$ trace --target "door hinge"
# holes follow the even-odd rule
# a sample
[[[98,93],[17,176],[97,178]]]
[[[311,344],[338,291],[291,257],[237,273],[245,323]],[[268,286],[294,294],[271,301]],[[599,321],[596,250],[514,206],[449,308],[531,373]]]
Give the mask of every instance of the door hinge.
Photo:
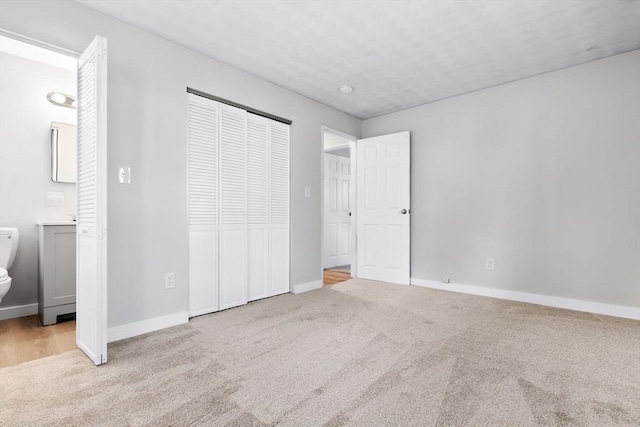
[[[98,239],[103,239],[106,233],[106,226],[102,225],[97,225],[96,230],[96,235]]]

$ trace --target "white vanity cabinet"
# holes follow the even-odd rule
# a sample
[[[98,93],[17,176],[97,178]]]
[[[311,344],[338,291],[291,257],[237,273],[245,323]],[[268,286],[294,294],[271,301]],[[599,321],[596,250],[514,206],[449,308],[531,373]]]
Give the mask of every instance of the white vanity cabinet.
[[[76,312],[76,228],[75,223],[69,222],[38,222],[39,239],[38,256],[39,262],[38,291],[39,315],[43,325],[49,325],[57,323],[57,316]]]

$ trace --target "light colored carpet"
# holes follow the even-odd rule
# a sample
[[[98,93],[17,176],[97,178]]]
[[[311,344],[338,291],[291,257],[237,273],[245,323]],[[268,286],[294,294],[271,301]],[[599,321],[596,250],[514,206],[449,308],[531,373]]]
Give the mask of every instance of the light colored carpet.
[[[8,426],[67,425],[253,425],[276,424],[285,426],[344,425],[519,425],[640,425],[640,322],[413,287],[355,280],[300,295],[283,295],[219,313],[192,319],[191,323],[109,345],[110,363],[96,369],[78,350],[0,370],[0,424]]]

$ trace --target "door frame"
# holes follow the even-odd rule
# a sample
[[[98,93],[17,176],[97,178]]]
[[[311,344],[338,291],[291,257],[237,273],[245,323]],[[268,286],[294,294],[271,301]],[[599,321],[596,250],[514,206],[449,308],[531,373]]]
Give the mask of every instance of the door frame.
[[[46,42],[4,29],[0,27],[0,36],[6,37],[22,43],[63,55],[79,60],[82,53],[51,44]],[[101,330],[101,333],[107,343],[109,342],[108,335],[107,319],[108,313],[105,308],[104,313],[95,313],[96,317],[96,323]],[[101,182],[106,185],[108,172],[107,153],[102,153],[98,149],[95,156],[99,156],[96,161],[101,162],[105,165],[104,172]],[[104,283],[104,293],[100,294],[102,299],[101,304],[106,305],[108,288],[107,273],[106,268],[102,272]],[[107,250],[106,233],[104,233],[104,249],[102,253],[103,261],[103,266],[107,267]],[[76,108],[76,127],[78,124],[78,111]],[[108,200],[104,206],[108,211]],[[76,69],[75,74],[78,79],[78,70]],[[76,341],[78,327],[76,323]],[[104,158],[100,158],[100,154],[104,154]],[[78,280],[76,277],[76,288],[78,285]],[[76,290],[76,304],[78,304],[77,295]],[[103,363],[106,362],[106,354],[104,354],[105,359]],[[76,181],[76,192],[78,185]],[[104,131],[106,131],[106,122]]]
[[[320,194],[321,232],[321,247],[320,268],[321,278],[324,278],[324,263],[325,243],[324,220],[325,222],[324,207],[324,156],[325,152],[324,145],[324,134],[329,133],[349,140],[350,176],[350,196],[349,201],[351,210],[350,239],[350,278],[356,278],[356,264],[357,260],[356,253],[357,249],[356,242],[356,227],[353,226],[357,223],[356,198],[356,151],[356,143],[358,138],[354,136],[327,126],[321,126],[320,151],[321,155],[320,164],[321,177],[319,194]]]

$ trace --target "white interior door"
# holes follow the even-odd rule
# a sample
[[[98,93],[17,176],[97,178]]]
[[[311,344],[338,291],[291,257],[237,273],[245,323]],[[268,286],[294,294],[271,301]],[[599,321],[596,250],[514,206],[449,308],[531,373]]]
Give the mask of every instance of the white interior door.
[[[325,152],[324,160],[324,268],[328,268],[350,264],[350,196],[350,159]]]
[[[107,185],[106,178],[107,156],[107,39],[97,36],[78,60],[78,98],[77,102],[78,120],[78,177],[77,181],[78,197],[76,234],[77,244],[77,288],[76,337],[78,347],[97,365],[107,363],[107,227]]]
[[[410,132],[399,133],[357,140],[357,149],[357,277],[409,285],[410,281]]]

